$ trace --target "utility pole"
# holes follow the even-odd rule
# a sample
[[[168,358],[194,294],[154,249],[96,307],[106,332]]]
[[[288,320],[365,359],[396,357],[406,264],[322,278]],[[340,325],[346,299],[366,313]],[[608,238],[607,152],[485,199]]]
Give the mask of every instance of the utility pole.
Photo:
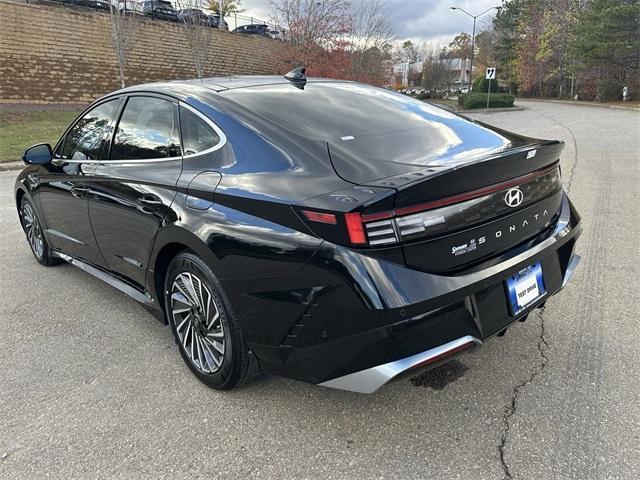
[[[219,0],[219,27],[217,28],[221,29],[223,28],[224,10],[224,0]]]
[[[473,91],[472,90],[472,81],[473,65],[475,46],[475,38],[476,20],[483,15],[492,10],[498,10],[502,7],[499,6],[491,7],[481,13],[477,15],[473,15],[461,8],[452,6],[451,5],[450,10],[458,10],[464,13],[473,19],[473,23],[471,53],[470,59],[469,80],[469,92]]]

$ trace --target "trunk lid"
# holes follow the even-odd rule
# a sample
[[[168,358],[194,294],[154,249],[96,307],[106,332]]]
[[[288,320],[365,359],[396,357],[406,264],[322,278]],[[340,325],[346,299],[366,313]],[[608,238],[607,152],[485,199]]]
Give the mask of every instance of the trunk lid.
[[[562,198],[560,173],[556,165],[564,143],[522,137],[464,120],[463,128],[448,132],[462,141],[449,149],[443,140],[439,147],[431,141],[431,148],[439,149],[439,153],[422,154],[420,150],[425,144],[410,142],[411,138],[385,143],[386,147],[380,150],[386,157],[398,148],[400,161],[384,161],[380,155],[375,160],[377,141],[348,142],[338,145],[330,144],[330,155],[337,172],[346,179],[370,187],[394,188],[393,211],[384,210],[376,203],[364,207],[363,218],[370,245],[376,249],[401,244],[407,266],[430,272],[454,272],[499,255],[508,249],[541,239],[556,221]],[[511,190],[522,197],[516,206],[508,205],[506,196]],[[375,178],[375,169],[390,175]]]
[[[438,123],[432,122],[433,131],[429,134],[424,128],[368,137],[361,137],[339,142],[334,140],[328,143],[332,163],[336,171],[343,179],[363,186],[393,188],[397,191],[396,207],[407,206],[465,192],[512,179],[543,168],[557,161],[564,146],[563,142],[536,139],[522,136],[450,114]]]
[[[393,129],[381,130],[330,138],[329,145],[332,161],[338,175],[349,181],[360,184],[366,184],[387,178],[410,174],[428,168],[448,168],[472,163],[512,148],[524,146],[535,142],[530,139],[488,127],[440,109],[423,109],[421,111],[421,121]]]

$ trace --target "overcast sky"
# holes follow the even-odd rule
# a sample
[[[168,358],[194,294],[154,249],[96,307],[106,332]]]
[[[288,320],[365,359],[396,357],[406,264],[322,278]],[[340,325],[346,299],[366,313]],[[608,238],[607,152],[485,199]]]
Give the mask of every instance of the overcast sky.
[[[454,6],[463,8],[472,14],[477,15],[489,7],[501,5],[501,0],[386,0],[386,10],[398,40],[410,39],[419,44],[427,42],[434,46],[442,46],[447,45],[455,35],[463,31],[471,33],[473,20],[460,11],[451,11],[449,7]],[[246,10],[243,15],[252,16],[268,21],[270,16],[269,0],[242,0],[242,4]],[[487,22],[494,16],[494,12],[489,12],[482,17],[478,19],[477,29]]]

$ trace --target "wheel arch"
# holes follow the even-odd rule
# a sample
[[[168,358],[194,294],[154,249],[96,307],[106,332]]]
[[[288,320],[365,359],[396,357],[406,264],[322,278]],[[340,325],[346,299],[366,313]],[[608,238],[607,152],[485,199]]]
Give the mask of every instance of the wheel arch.
[[[219,260],[204,241],[184,228],[173,226],[160,230],[155,241],[149,265],[150,267],[147,272],[147,291],[153,295],[161,309],[165,314],[164,323],[167,323],[164,301],[164,279],[171,260],[180,253],[187,251],[195,254],[204,261],[215,274],[219,275]]]
[[[20,217],[21,218],[20,212],[20,208],[22,200],[27,193],[25,189],[22,187],[18,187],[15,192],[15,195],[16,207]]]
[[[46,228],[46,224],[43,217],[42,212],[39,211],[39,205],[36,205],[34,199],[29,192],[28,188],[22,184],[18,184],[15,189],[15,195],[16,209],[20,223],[23,227],[23,220],[21,210],[21,206],[22,202],[25,198],[33,205],[35,213],[44,229]],[[45,234],[46,237],[46,231]]]
[[[165,307],[163,297],[164,279],[170,263],[175,256],[184,251],[190,251],[189,247],[181,243],[173,242],[164,245],[157,255],[154,263],[153,276],[153,284],[154,292],[161,310],[165,313],[163,320],[166,325],[168,322],[166,317]]]

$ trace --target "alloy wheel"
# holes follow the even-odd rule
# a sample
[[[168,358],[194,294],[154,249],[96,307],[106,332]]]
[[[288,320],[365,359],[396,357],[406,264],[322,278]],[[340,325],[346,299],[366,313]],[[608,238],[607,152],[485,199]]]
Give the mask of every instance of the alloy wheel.
[[[197,276],[189,272],[182,272],[175,277],[171,290],[171,313],[178,339],[191,363],[199,370],[208,374],[218,372],[224,360],[225,346],[225,334],[220,311],[212,294],[204,282]]]
[[[44,254],[44,243],[42,231],[36,215],[30,203],[25,203],[23,207],[23,219],[25,231],[32,250],[38,259],[42,259]]]

